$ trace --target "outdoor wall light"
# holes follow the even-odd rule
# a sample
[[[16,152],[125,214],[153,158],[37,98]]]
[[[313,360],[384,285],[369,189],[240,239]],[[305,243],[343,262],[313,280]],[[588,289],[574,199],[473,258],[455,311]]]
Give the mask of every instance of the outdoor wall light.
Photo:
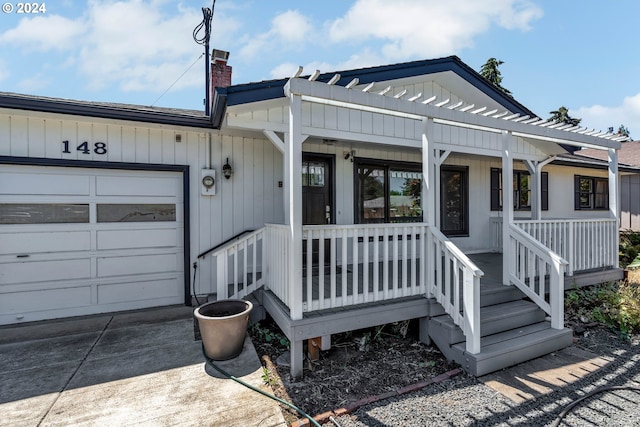
[[[345,160],[351,159],[351,162],[354,162],[355,152],[355,150],[350,150],[352,151],[344,151],[343,154]]]
[[[232,176],[233,172],[232,166],[229,163],[229,159],[227,158],[225,163],[222,168],[222,172],[225,179],[229,179]]]

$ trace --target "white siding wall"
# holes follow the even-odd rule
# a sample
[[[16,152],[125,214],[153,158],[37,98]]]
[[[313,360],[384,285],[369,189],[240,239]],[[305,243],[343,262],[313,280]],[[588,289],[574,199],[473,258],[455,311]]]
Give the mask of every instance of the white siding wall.
[[[278,187],[278,182],[283,180],[283,160],[281,154],[268,140],[214,133],[210,155],[212,168],[217,171],[216,196],[201,196],[200,171],[205,167],[208,139],[207,132],[193,129],[176,129],[165,126],[143,125],[136,126],[126,122],[116,122],[100,119],[83,119],[71,120],[51,114],[44,114],[38,118],[36,112],[30,116],[23,112],[0,113],[0,156],[5,156],[119,162],[190,165],[190,179],[191,265],[195,261],[198,254],[244,230],[259,228],[265,223],[283,223],[283,188]],[[196,287],[197,293],[208,293],[214,290],[212,279],[215,269],[209,258],[199,262]],[[102,156],[91,151],[86,155],[76,149],[76,145],[88,140],[90,146],[95,142],[106,142],[108,152]],[[230,180],[224,180],[220,170],[228,157],[235,172]],[[69,140],[70,154],[63,153],[62,140]],[[182,142],[175,142],[176,134],[182,135]]]

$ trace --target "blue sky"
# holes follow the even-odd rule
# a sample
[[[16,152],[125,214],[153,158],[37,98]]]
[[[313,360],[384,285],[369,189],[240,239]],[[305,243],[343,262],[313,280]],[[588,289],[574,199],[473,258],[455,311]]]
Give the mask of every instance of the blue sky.
[[[578,2],[550,0],[322,0],[216,0],[210,47],[229,51],[234,84],[290,76],[300,64],[307,74],[319,69],[324,72],[456,55],[477,71],[490,56],[501,60],[502,85],[513,93],[515,98],[543,118],[563,104],[588,127],[604,130],[624,124],[635,139],[640,138],[640,57],[637,53],[640,4],[637,0],[585,0]],[[77,1],[45,1],[46,12],[34,14],[0,13],[0,91],[66,98],[203,110],[204,68],[203,48],[192,40],[192,31],[202,20],[201,7],[211,7],[213,1],[131,0],[111,1],[103,0]],[[161,96],[177,79],[177,83]]]

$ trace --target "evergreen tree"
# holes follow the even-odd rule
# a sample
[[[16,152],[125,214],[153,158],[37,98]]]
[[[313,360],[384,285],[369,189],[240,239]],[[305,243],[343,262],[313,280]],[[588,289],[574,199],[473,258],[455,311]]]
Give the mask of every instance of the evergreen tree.
[[[501,86],[502,78],[499,68],[500,65],[504,63],[504,62],[495,58],[489,58],[485,64],[481,67],[480,74],[486,79],[506,94],[512,96],[511,92],[505,88]]]
[[[552,115],[549,120],[553,120],[555,124],[556,123],[562,123],[569,124],[574,126],[578,126],[582,119],[573,118],[569,115],[567,107],[562,106],[557,110],[551,111],[550,114]]]

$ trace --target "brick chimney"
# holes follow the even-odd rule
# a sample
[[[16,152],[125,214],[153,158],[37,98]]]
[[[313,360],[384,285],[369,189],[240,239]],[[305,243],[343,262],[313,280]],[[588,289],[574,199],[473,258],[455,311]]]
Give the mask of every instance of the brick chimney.
[[[229,56],[229,52],[214,49],[212,53],[211,66],[211,95],[216,87],[227,87],[231,85],[232,71],[232,67],[228,66],[227,63]]]

